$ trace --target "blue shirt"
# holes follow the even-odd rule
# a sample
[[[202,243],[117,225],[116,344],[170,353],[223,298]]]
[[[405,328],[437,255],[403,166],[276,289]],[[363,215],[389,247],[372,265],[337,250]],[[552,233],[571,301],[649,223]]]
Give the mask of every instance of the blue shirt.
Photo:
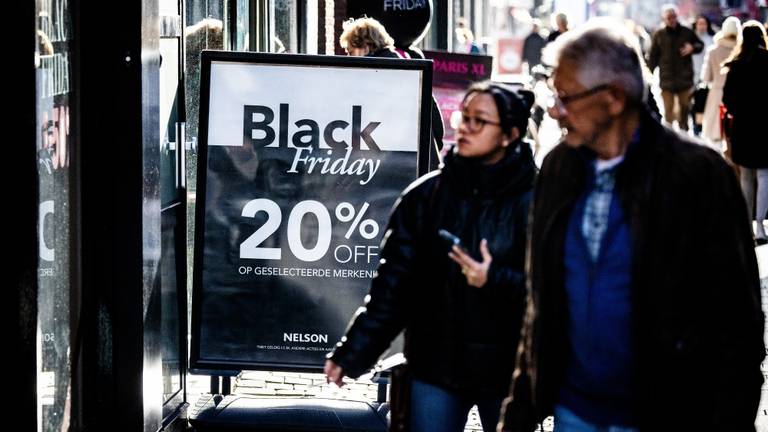
[[[635,426],[633,368],[631,288],[632,244],[629,228],[615,188],[615,173],[620,165],[612,165],[600,171],[593,171],[589,179],[587,189],[576,204],[570,218],[564,248],[565,270],[565,289],[567,294],[570,353],[565,382],[559,396],[559,402],[587,421],[603,425]]]

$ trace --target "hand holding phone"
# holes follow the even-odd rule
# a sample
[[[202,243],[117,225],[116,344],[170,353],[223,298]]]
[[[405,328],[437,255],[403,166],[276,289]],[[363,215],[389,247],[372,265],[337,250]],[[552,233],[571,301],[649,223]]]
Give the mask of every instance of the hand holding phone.
[[[440,229],[438,232],[439,236],[445,240],[452,246],[458,246],[463,249],[460,238],[459,238],[450,232],[444,229]]]
[[[485,285],[487,281],[489,268],[492,261],[492,257],[488,248],[488,242],[484,238],[480,243],[480,252],[483,260],[479,262],[470,256],[461,243],[459,238],[446,230],[442,229],[438,231],[439,236],[447,241],[451,245],[448,257],[461,267],[462,274],[466,277],[468,285],[479,288]]]

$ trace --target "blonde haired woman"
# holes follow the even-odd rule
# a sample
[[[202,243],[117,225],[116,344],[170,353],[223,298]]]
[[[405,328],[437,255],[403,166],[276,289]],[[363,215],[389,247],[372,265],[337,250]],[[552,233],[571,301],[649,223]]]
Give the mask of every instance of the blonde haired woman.
[[[340,44],[350,56],[355,56],[394,57],[398,57],[394,45],[394,40],[388,33],[385,28],[380,22],[373,18],[362,17],[364,18],[350,19],[343,23],[343,31],[340,37]]]
[[[351,18],[343,23],[343,30],[339,40],[340,45],[351,56],[410,59],[414,53],[417,58],[423,58],[423,54],[411,47],[407,50],[395,47],[395,42],[381,23],[373,18],[362,17],[357,19]],[[431,127],[432,141],[432,148],[430,154],[430,168],[436,168],[440,162],[440,152],[443,146],[444,127],[441,112],[434,97],[432,97],[431,106],[431,113],[432,123]]]
[[[723,23],[720,31],[714,35],[714,44],[706,50],[701,76],[701,81],[708,84],[709,88],[704,112],[702,137],[721,154],[724,150],[720,128],[719,107],[722,101],[723,88],[726,76],[721,70],[721,64],[730,56],[733,49],[736,45],[741,26],[739,19],[735,17],[728,17]]]

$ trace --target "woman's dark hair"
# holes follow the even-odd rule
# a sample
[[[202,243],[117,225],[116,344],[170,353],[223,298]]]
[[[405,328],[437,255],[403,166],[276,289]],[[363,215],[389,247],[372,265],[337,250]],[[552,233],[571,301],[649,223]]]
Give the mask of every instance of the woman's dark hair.
[[[487,80],[472,84],[467,90],[463,99],[462,103],[466,102],[467,98],[473,94],[478,93],[485,93],[492,96],[499,114],[502,132],[506,134],[510,134],[513,127],[517,127],[521,138],[525,136],[527,130],[528,122],[535,97],[533,92],[520,86],[516,88],[512,85]]]

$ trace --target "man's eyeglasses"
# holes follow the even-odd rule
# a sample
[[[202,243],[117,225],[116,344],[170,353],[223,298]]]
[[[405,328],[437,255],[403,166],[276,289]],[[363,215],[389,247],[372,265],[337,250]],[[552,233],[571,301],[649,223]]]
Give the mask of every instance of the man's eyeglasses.
[[[557,92],[553,91],[547,105],[550,109],[556,108],[560,110],[565,109],[567,105],[577,100],[585,98],[597,93],[611,88],[612,84],[601,84],[581,92],[570,95],[559,95]]]
[[[455,110],[451,117],[451,127],[456,130],[463,124],[470,133],[479,133],[483,129],[486,124],[500,126],[501,123],[478,117],[470,116]]]

